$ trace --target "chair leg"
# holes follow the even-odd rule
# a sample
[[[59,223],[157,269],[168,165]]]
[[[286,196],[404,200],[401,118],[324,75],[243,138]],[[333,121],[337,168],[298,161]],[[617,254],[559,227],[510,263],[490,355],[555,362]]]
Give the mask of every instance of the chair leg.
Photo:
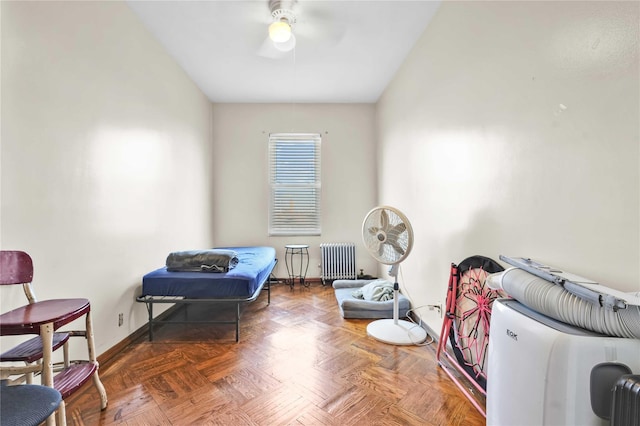
[[[106,409],[108,404],[108,400],[105,388],[100,379],[97,370],[93,375],[93,379],[94,385],[98,391],[100,397],[101,403],[101,410],[105,410]]]
[[[56,413],[52,413],[46,420],[45,425],[48,426],[56,426],[56,418],[57,414]]]
[[[68,341],[64,343],[63,348],[63,354],[64,364],[64,368],[68,368],[70,366],[69,351],[69,343]]]
[[[108,402],[106,391],[99,377],[99,364],[95,355],[93,330],[91,316],[91,312],[89,311],[86,316],[86,334],[89,356],[89,361],[96,364],[96,370],[93,376],[93,382],[100,396],[101,404],[101,410],[105,410],[107,406]]]
[[[53,388],[53,363],[52,359],[53,349],[52,350],[53,342],[53,323],[47,323],[40,326],[40,336],[42,340],[42,345],[43,353],[41,363],[41,375],[42,373],[41,381],[42,385]],[[53,414],[47,418],[46,423],[47,426],[56,426],[56,414]]]
[[[56,424],[62,426],[66,426],[66,409],[65,402],[66,401],[62,400],[55,414],[56,420]]]
[[[25,378],[26,384],[32,384],[33,382],[33,374],[32,372],[28,372],[27,374],[26,372]],[[28,366],[31,364],[27,363],[25,364]]]
[[[43,356],[42,357],[42,384],[51,388],[53,388],[53,366],[52,357],[53,352],[52,348],[53,342],[53,323],[47,323],[40,326],[40,334],[42,341]]]

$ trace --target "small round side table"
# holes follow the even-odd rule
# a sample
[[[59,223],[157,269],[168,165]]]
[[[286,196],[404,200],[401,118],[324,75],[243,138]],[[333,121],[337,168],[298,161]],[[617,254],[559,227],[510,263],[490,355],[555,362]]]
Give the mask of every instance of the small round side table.
[[[288,274],[288,284],[292,287],[294,286],[296,278],[299,279],[299,283],[307,287],[310,285],[305,282],[307,270],[308,272],[309,260],[308,245],[300,244],[291,244],[289,245],[285,245],[285,262]],[[297,275],[294,266],[294,256],[300,256],[299,269]]]

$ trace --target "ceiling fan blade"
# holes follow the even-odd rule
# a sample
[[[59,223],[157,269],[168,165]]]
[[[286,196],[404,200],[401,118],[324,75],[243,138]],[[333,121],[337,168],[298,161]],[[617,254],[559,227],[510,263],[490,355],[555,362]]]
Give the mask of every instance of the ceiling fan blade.
[[[333,26],[322,26],[315,22],[307,24],[301,22],[296,24],[295,32],[307,40],[311,40],[328,47],[332,47],[338,44],[344,37],[346,32],[346,28]]]
[[[298,34],[306,39],[310,39],[323,44],[329,47],[336,45],[345,37],[347,25],[342,18],[338,15],[329,12],[326,5],[318,2],[303,2],[299,4],[297,16],[296,31]]]

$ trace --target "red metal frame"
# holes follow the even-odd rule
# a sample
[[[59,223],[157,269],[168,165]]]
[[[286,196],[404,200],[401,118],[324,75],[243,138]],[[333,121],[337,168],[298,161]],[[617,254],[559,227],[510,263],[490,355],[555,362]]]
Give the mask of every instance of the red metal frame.
[[[457,359],[446,350],[447,343],[453,321],[455,317],[455,311],[457,295],[458,279],[458,268],[456,264],[452,263],[450,273],[445,310],[445,314],[438,344],[436,355],[438,363],[443,370],[482,415],[486,417],[485,409],[475,398],[464,383],[450,371],[449,366],[444,364],[442,360],[442,355],[446,358],[449,365],[466,378],[480,394],[486,396],[486,392],[459,364]]]

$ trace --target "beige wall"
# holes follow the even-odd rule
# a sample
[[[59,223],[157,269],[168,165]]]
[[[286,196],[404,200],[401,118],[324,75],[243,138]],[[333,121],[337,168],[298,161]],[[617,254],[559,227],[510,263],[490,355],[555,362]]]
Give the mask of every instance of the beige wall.
[[[211,205],[211,104],[150,35],[123,2],[2,2],[2,78],[1,249],[23,249],[34,257],[36,292],[40,298],[83,297],[91,299],[98,354],[103,352],[146,323],[146,308],[134,301],[143,274],[162,265],[168,252],[175,246],[207,246],[212,242]],[[2,294],[2,309],[24,302],[21,293]],[[117,327],[117,312],[124,313],[124,327]]]
[[[524,256],[543,261],[624,291],[640,291],[639,71],[638,42],[639,2],[445,2],[377,104],[379,183],[379,202],[397,206],[411,219],[415,232],[415,249],[402,265],[404,286],[416,305],[444,302],[450,262],[459,262],[470,255],[481,254],[497,259],[499,255]],[[419,310],[430,327],[438,331],[442,320],[433,311]]]
[[[308,244],[310,255],[309,277],[320,277],[318,266],[320,260],[319,243],[324,242],[356,242],[357,267],[373,274],[376,264],[362,247],[360,229],[365,213],[374,206],[376,198],[375,183],[376,179],[374,122],[375,108],[370,104],[295,104],[214,104],[213,111],[214,165],[213,170],[214,189],[213,212],[216,245],[267,245],[275,247],[280,261],[276,272],[278,277],[285,277],[284,244]],[[268,237],[268,134],[281,132],[320,133],[322,137],[321,177],[322,181],[322,235],[309,237]]]

